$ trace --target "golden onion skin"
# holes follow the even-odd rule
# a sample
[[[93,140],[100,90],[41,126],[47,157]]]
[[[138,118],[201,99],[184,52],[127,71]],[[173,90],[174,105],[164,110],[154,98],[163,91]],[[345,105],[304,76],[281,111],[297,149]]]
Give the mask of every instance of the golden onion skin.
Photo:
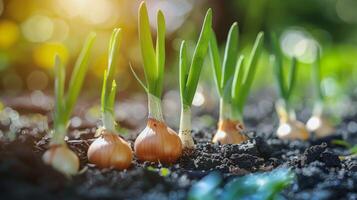
[[[121,170],[129,168],[132,162],[133,157],[133,153],[129,144],[119,136],[105,129],[102,129],[100,135],[90,146],[88,150],[87,155],[89,162],[95,164],[99,168],[108,168],[112,167],[116,169]]]
[[[232,120],[224,119],[226,120],[220,120],[218,124],[218,129],[212,141],[213,143],[228,144],[239,144],[243,142],[248,140],[247,136],[241,133],[244,128],[243,124],[241,122]]]
[[[146,128],[140,133],[135,142],[134,148],[137,158],[142,161],[160,162],[167,163],[173,163],[181,156],[182,152],[182,145],[181,141],[176,132],[167,126],[164,122],[151,118],[149,118],[147,124]]]
[[[280,139],[287,140],[308,140],[310,136],[308,131],[305,127],[305,126],[302,122],[295,120],[286,120],[288,121],[281,122],[277,130],[277,135]]]
[[[316,138],[322,138],[333,134],[335,130],[333,126],[331,124],[327,119],[323,117],[318,115],[315,115],[311,117],[306,124],[306,127],[309,131],[314,133]]]
[[[53,168],[62,173],[66,175],[74,175],[78,173],[79,167],[79,159],[75,153],[71,150],[64,144],[60,144],[62,145],[52,145],[44,154],[42,158],[44,162],[45,163],[52,166]]]

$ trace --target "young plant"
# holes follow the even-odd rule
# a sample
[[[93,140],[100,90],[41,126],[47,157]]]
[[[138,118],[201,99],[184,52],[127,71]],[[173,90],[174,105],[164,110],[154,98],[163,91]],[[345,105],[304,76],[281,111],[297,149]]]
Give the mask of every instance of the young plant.
[[[69,84],[66,95],[65,93],[65,68],[57,55],[55,58],[55,63],[54,67],[55,71],[55,100],[54,123],[54,128],[49,149],[43,154],[43,161],[62,173],[66,175],[73,175],[77,173],[79,168],[79,160],[76,154],[67,147],[64,138],[67,133],[67,129],[70,117],[83,83],[84,78],[88,68],[88,61],[91,48],[92,48],[95,37],[95,33],[91,33],[88,37],[76,62]]]
[[[279,91],[280,97],[276,104],[276,108],[278,115],[280,119],[280,124],[277,130],[277,136],[281,139],[292,140],[297,139],[306,140],[309,138],[309,134],[302,122],[296,120],[295,112],[291,105],[291,98],[293,90],[295,85],[297,73],[297,61],[295,57],[292,58],[288,80],[286,79],[283,67],[283,57],[276,37],[273,33],[272,40],[273,54],[271,58],[271,61],[274,68],[274,74],[276,78]]]
[[[312,116],[308,121],[306,124],[307,129],[311,132],[315,133],[315,137],[320,138],[325,137],[334,133],[334,129],[329,120],[324,116],[323,112],[325,99],[321,86],[321,78],[320,57],[320,52],[318,48],[317,48],[315,61],[312,66],[312,75],[313,85],[315,89],[315,103]]]
[[[194,142],[191,135],[191,107],[192,103],[197,87],[203,63],[208,48],[211,35],[212,13],[211,9],[209,9],[206,14],[199,39],[195,49],[191,63],[188,63],[187,59],[186,46],[185,41],[182,41],[180,51],[180,61],[179,66],[180,70],[179,75],[180,86],[181,106],[181,112],[180,123],[179,136],[181,140],[184,149],[190,150],[195,148]]]
[[[119,51],[122,35],[121,29],[114,29],[110,41],[109,45],[108,66],[107,71],[104,72],[104,76],[101,99],[101,110],[103,127],[100,128],[96,131],[99,136],[89,147],[87,154],[89,162],[96,164],[97,167],[102,168],[106,168],[113,167],[120,170],[128,168],[131,164],[133,155],[130,145],[118,135],[115,125],[114,112],[116,88],[117,87],[116,82],[114,79],[115,67],[118,65],[117,58]]]
[[[249,57],[247,64],[244,64],[244,57],[242,54],[237,61],[238,53],[238,36],[239,32],[237,23],[234,23],[231,27],[229,31],[223,60],[223,64],[221,64],[218,47],[213,30],[209,48],[212,62],[213,63],[214,77],[220,99],[220,107],[218,129],[213,139],[213,143],[230,144],[238,144],[248,139],[248,137],[242,133],[244,128],[243,123],[243,111],[254,77],[257,65],[257,62],[262,50],[263,40],[264,34],[261,32],[258,34]]]
[[[148,106],[149,114],[146,128],[140,133],[135,142],[134,148],[135,153],[139,160],[146,161],[170,163],[174,162],[182,155],[182,144],[176,132],[167,126],[163,118],[161,104],[161,100],[163,85],[163,80],[165,60],[165,21],[163,13],[159,10],[157,13],[157,29],[156,52],[153,46],[146,4],[142,2],[139,9],[139,14],[138,18],[139,22],[139,37],[142,57],[144,65],[143,67],[146,80],[146,85],[139,79],[133,69],[132,70],[134,75],[146,91],[148,96]]]

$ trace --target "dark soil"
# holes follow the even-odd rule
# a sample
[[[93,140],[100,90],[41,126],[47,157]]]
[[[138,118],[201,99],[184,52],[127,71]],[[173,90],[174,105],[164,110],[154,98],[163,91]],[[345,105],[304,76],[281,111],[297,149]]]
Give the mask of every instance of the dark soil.
[[[227,181],[234,177],[256,172],[269,171],[278,167],[291,167],[296,176],[294,183],[288,188],[283,191],[282,195],[288,199],[357,199],[357,158],[346,156],[350,154],[345,147],[330,143],[335,139],[342,139],[354,144],[357,139],[357,128],[352,130],[351,123],[356,124],[357,116],[348,116],[338,127],[335,135],[327,138],[305,142],[299,141],[288,142],[279,140],[272,133],[274,126],[250,118],[248,123],[258,123],[260,127],[267,126],[272,131],[266,134],[249,132],[250,140],[240,145],[216,145],[210,143],[214,130],[208,130],[194,131],[193,135],[197,144],[197,149],[189,156],[183,156],[175,165],[164,165],[146,162],[140,163],[134,160],[131,168],[124,171],[109,169],[100,170],[88,163],[86,153],[95,132],[95,127],[84,129],[79,137],[70,137],[68,141],[69,147],[80,156],[82,172],[70,179],[63,176],[41,161],[41,156],[48,146],[48,140],[46,134],[35,127],[29,128],[21,128],[17,130],[17,138],[11,142],[4,140],[0,143],[0,199],[131,199],[185,199],[190,188],[194,183],[213,171],[219,171]],[[127,138],[132,144],[134,138]],[[4,130],[7,128],[2,126],[0,130]]]

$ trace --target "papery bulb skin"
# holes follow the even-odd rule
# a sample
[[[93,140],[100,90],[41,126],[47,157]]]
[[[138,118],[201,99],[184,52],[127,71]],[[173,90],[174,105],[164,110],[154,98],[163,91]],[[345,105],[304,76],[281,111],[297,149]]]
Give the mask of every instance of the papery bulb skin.
[[[243,124],[240,122],[235,120],[223,119],[225,120],[220,120],[218,124],[218,129],[212,141],[213,143],[228,144],[239,144],[249,139],[247,136],[242,133],[242,131],[244,128]]]
[[[88,150],[87,155],[89,162],[95,164],[99,168],[108,168],[112,167],[116,169],[121,170],[129,168],[132,162],[133,157],[133,153],[130,146],[128,142],[127,142],[119,136],[105,129],[102,129],[99,136],[90,146]]]
[[[52,145],[44,154],[42,158],[45,164],[51,165],[53,168],[67,176],[74,175],[78,173],[79,167],[79,159],[75,153],[71,150],[64,144],[59,144],[61,145]]]
[[[305,126],[302,122],[295,120],[289,120],[285,121],[281,121],[279,126],[277,130],[277,135],[280,139],[285,140],[308,140],[310,136],[308,131],[305,127]]]
[[[134,148],[137,158],[142,161],[146,161],[168,163],[173,163],[181,156],[182,152],[182,146],[181,141],[176,132],[167,126],[164,122],[151,118],[149,118],[147,124],[146,128],[140,133],[135,142]]]
[[[306,128],[311,132],[315,133],[315,137],[318,138],[322,138],[333,134],[335,131],[334,127],[331,124],[327,119],[323,117],[318,115],[315,115],[311,117],[306,124]]]

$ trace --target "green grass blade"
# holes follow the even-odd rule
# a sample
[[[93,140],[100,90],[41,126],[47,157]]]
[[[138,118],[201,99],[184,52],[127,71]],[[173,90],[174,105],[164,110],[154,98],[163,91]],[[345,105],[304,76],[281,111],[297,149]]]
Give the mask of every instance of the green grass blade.
[[[212,15],[212,11],[213,10],[209,9],[208,10],[205,17],[200,35],[198,41],[197,45],[194,52],[187,80],[185,93],[186,99],[186,103],[188,103],[188,105],[191,105],[195,94],[200,76],[201,71],[205,56],[207,52],[211,35]]]
[[[96,36],[95,33],[91,33],[87,38],[84,46],[76,62],[71,78],[67,92],[65,108],[66,108],[65,116],[66,122],[68,118],[69,119],[71,113],[76,102],[83,83],[84,78],[88,68],[88,62],[90,54],[90,51],[93,45]]]
[[[187,104],[185,100],[186,80],[187,80],[188,72],[187,54],[186,45],[185,41],[182,41],[180,49],[180,55],[179,60],[180,58],[179,65],[179,77],[180,91],[181,101],[183,104]]]
[[[286,101],[286,92],[284,76],[283,69],[283,60],[281,52],[277,38],[275,34],[273,32],[271,35],[272,48],[274,57],[273,58],[272,62],[274,70],[274,74],[277,81],[279,91],[281,98],[285,99]]]
[[[247,66],[247,70],[245,72],[242,88],[242,92],[240,102],[240,109],[243,109],[246,100],[252,85],[257,66],[258,59],[261,54],[263,47],[264,33],[260,32],[257,36],[251,52]]]
[[[221,86],[222,68],[220,58],[219,51],[217,43],[215,34],[212,28],[211,33],[211,37],[209,46],[210,56],[212,64],[214,76],[214,79],[216,84],[217,90],[220,96],[224,95],[223,94]]]
[[[147,10],[146,3],[143,1],[140,6],[139,11],[139,17],[138,15],[139,23],[138,27],[139,29],[139,38],[141,50],[144,66],[144,71],[146,79],[148,91],[153,94],[155,94],[156,86],[156,79],[158,70],[157,69],[157,65],[156,60],[155,51],[153,46],[151,33]]]
[[[316,58],[313,64],[312,71],[312,76],[313,84],[315,88],[316,97],[316,101],[321,102],[325,101],[324,100],[324,95],[321,86],[321,70],[320,61],[321,57],[319,48],[317,46],[316,57]]]
[[[130,62],[129,64],[130,68],[135,78],[144,89],[146,93],[147,92],[148,94],[149,91],[147,87],[145,85],[143,81],[141,81],[141,80],[133,68]]]
[[[294,57],[293,56],[291,63],[291,65],[289,75],[289,80],[288,84],[289,82],[288,90],[286,96],[287,101],[289,101],[293,90],[296,82],[297,68],[297,59]]]
[[[232,91],[232,95],[231,93],[232,99],[232,103],[234,107],[237,107],[239,105],[239,101],[241,93],[241,88],[244,75],[244,57],[245,56],[241,55],[238,60],[237,63],[235,70],[234,77],[233,75]]]
[[[224,87],[227,83],[229,79],[233,76],[237,59],[238,51],[238,34],[239,34],[238,30],[238,26],[236,22],[234,23],[233,23],[229,31],[227,38],[227,42],[224,55],[223,63],[223,67],[222,72],[223,70],[223,76],[221,82],[221,87]]]
[[[62,121],[61,116],[62,118],[62,113],[64,108],[64,104],[63,100],[65,83],[65,68],[61,62],[60,58],[57,54],[55,57],[54,71],[55,69],[55,103],[54,122],[55,126],[61,125]]]
[[[156,55],[157,71],[158,69],[157,75],[156,94],[157,96],[161,96],[162,91],[163,87],[164,67],[165,63],[165,19],[163,14],[161,10],[159,10],[157,14],[157,31],[156,50]]]

